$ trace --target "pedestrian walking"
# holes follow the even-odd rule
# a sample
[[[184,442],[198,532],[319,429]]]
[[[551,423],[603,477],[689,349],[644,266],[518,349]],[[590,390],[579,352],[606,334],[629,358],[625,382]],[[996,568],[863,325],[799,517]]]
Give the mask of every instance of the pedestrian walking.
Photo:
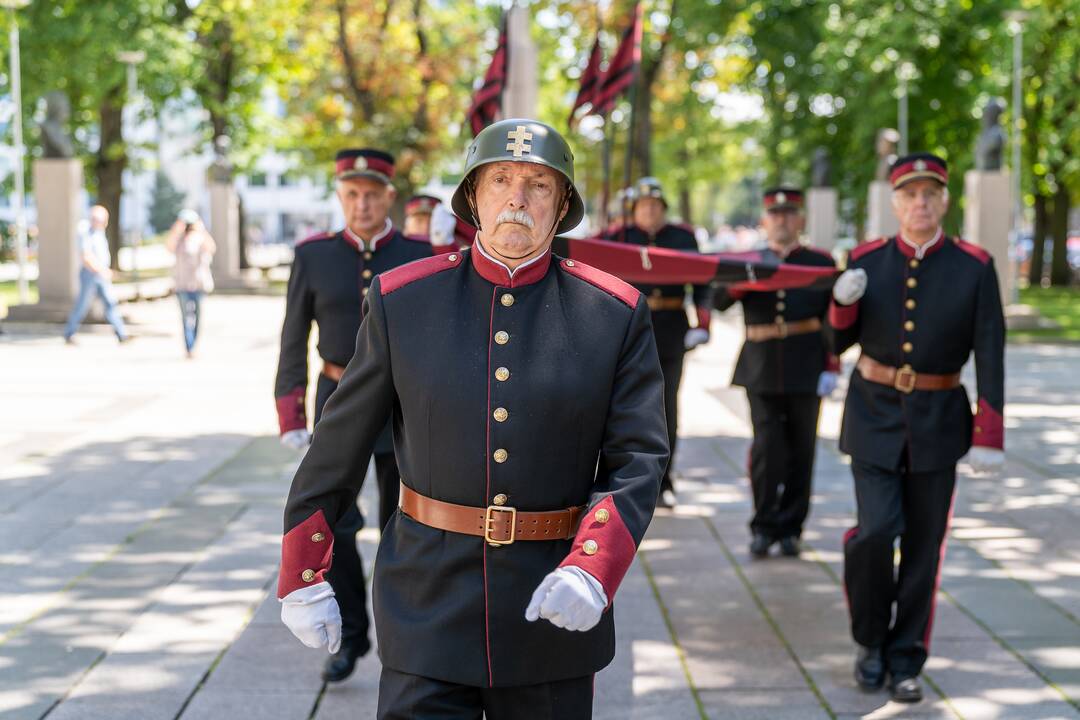
[[[211,262],[217,246],[196,212],[190,209],[183,209],[172,226],[166,239],[166,248],[175,255],[174,274],[175,290],[180,307],[183,333],[187,357],[191,359],[198,333],[202,300],[205,295],[213,291],[214,284],[211,269]]]
[[[89,226],[80,233],[78,242],[81,264],[79,274],[79,291],[63,331],[65,343],[74,344],[74,336],[96,298],[100,299],[105,309],[105,317],[113,329],[119,342],[123,343],[131,339],[119,312],[112,282],[111,254],[105,232],[109,223],[109,211],[101,205],[95,205],[90,209]]]

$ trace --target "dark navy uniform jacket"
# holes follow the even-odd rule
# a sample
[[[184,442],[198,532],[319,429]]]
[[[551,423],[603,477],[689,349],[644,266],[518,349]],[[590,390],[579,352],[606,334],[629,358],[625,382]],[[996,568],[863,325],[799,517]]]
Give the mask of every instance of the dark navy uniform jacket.
[[[286,312],[282,329],[278,370],[274,386],[280,433],[307,427],[306,394],[308,379],[308,345],[312,322],[319,326],[318,351],[322,359],[343,367],[347,365],[352,356],[362,315],[362,304],[375,275],[414,260],[432,256],[431,246],[425,238],[406,238],[388,222],[385,229],[367,245],[349,230],[316,235],[297,243],[288,286]],[[385,450],[390,451],[388,436]]]
[[[839,364],[835,356],[828,352],[822,332],[818,331],[776,339],[743,342],[731,383],[757,394],[816,394],[820,374],[825,371],[839,372]],[[733,290],[720,286],[714,296],[716,308],[722,312],[737,302],[742,302],[745,325],[768,325],[776,323],[791,323],[816,317],[824,323],[831,295],[830,290],[794,289],[765,292]],[[801,266],[834,267],[835,263],[827,251],[799,244],[783,259],[771,250],[762,250],[762,258]]]
[[[606,235],[605,239],[617,242],[626,242],[631,244],[666,248],[697,253],[699,248],[691,227],[683,225],[666,224],[653,237],[635,225],[619,227]],[[690,326],[684,309],[662,309],[653,311],[652,319],[659,355],[665,358],[681,355],[685,352],[685,335]],[[711,290],[708,285],[694,285],[692,295],[697,317],[697,327],[710,330]],[[684,299],[686,292],[685,285],[657,285],[635,284],[636,288],[648,297]]]
[[[983,248],[960,239],[941,235],[920,251],[899,237],[878,240],[856,247],[849,256],[849,268],[863,268],[869,276],[866,294],[851,307],[831,303],[826,333],[833,351],[839,354],[857,342],[865,355],[892,367],[910,366],[916,373],[957,374],[973,354],[975,359],[978,402],[973,421],[971,401],[963,385],[952,390],[902,392],[891,387],[866,381],[854,370],[846,400],[839,448],[864,462],[892,470],[904,465],[914,473],[951,467],[974,445],[1003,449],[1004,359],[1004,323],[997,276],[991,256]]]
[[[374,567],[372,597],[382,664],[397,671],[478,687],[533,684],[594,674],[610,662],[616,645],[611,611],[588,632],[569,632],[542,620],[530,623],[523,616],[532,594],[545,575],[561,565],[575,565],[599,579],[610,602],[650,521],[668,457],[661,372],[646,301],[633,287],[601,271],[548,253],[511,273],[474,248],[437,256],[383,274],[373,281],[353,356],[315,431],[312,445],[296,473],[286,506],[279,597],[322,579],[331,561],[331,528],[363,481],[366,461],[386,415],[392,414],[394,445],[403,483],[426,497],[479,508],[490,506],[499,493],[508,496],[504,507],[537,512],[589,505],[574,540],[524,541],[493,548],[480,537],[444,531],[423,525],[398,510],[384,529]]]

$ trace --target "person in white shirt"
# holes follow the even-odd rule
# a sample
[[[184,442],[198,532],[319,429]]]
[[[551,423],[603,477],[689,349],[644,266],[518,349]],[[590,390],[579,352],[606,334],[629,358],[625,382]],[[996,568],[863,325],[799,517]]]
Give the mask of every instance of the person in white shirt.
[[[90,308],[95,296],[100,298],[105,308],[105,317],[113,328],[120,342],[126,342],[130,338],[118,309],[111,281],[111,256],[105,232],[109,222],[109,212],[104,206],[96,205],[90,209],[90,227],[79,235],[79,248],[82,264],[79,277],[80,281],[79,293],[66,324],[63,335],[66,343],[74,344],[73,337]]]

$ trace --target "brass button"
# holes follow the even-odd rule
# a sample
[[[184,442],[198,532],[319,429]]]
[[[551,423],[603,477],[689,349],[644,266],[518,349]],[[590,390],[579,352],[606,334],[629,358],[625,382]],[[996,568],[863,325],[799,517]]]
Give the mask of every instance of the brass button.
[[[911,259],[909,263],[909,267],[913,269],[918,267],[920,262],[916,259]]]
[[[305,569],[301,575],[303,582],[312,582],[315,578],[316,574],[314,570],[310,569]]]
[[[370,251],[366,251],[363,255],[363,259],[369,262],[372,258],[372,254]]]
[[[457,254],[451,254],[449,255],[448,256],[448,261],[451,262],[456,262],[458,258]]]
[[[508,453],[505,449],[499,448],[493,453],[493,457],[496,463],[504,463],[508,458]]]
[[[372,276],[372,271],[369,269],[365,269],[362,273],[362,277],[365,279],[370,279]]]
[[[660,288],[654,288],[651,293],[652,298],[653,297],[659,297],[663,294]]]
[[[514,296],[510,293],[506,293],[501,296],[500,301],[503,306],[508,307],[512,306],[514,304],[515,300]]]
[[[913,346],[911,342],[906,342],[902,344],[902,348],[903,352],[908,353],[909,353],[913,350]]]
[[[787,305],[783,302],[777,302],[776,305],[776,309],[777,311],[781,311],[785,310],[786,306]]]
[[[325,539],[325,535],[321,532],[315,532],[311,537],[311,541],[316,543],[321,542]]]
[[[776,324],[781,324],[785,322],[785,318],[781,315],[777,315],[774,320]]]
[[[913,299],[908,299],[905,304],[906,309],[910,310],[915,309],[916,305],[916,301]]]
[[[908,278],[907,283],[907,287],[910,288],[915,288],[918,284],[916,279],[914,278]]]
[[[366,297],[367,293],[368,295],[369,289],[366,287],[362,289],[362,296]]]
[[[904,329],[909,332],[915,330],[915,322],[909,320],[904,323]]]
[[[588,555],[594,555],[598,552],[599,548],[598,544],[593,540],[589,539],[584,542],[582,548],[584,553]]]
[[[510,376],[510,371],[505,367],[499,367],[495,372],[495,377],[498,381],[502,382],[507,380]]]
[[[502,506],[506,504],[508,499],[507,495],[501,493],[496,495],[493,499],[493,504],[495,505]]]
[[[504,331],[497,331],[494,337],[495,342],[500,345],[504,345],[508,343],[509,339],[509,334]]]
[[[601,508],[595,512],[594,517],[596,522],[603,524],[608,522],[610,518],[609,510]]]
[[[571,260],[566,260],[565,263],[567,267],[574,267],[575,263]]]
[[[786,291],[781,289],[777,291],[777,297],[783,300],[786,296]]]
[[[974,432],[976,433],[980,433],[982,432],[982,428],[977,426],[974,428]]]
[[[493,415],[494,419],[498,422],[503,422],[507,420],[508,416],[508,412],[505,408],[499,407],[494,410]]]

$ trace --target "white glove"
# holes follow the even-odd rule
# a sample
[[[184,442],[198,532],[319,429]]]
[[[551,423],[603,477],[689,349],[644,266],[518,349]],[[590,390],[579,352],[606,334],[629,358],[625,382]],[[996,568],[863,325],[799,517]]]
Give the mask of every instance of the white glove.
[[[866,271],[860,268],[845,270],[837,279],[833,287],[833,298],[841,305],[851,305],[860,299],[865,292],[867,285],[867,276]]]
[[[838,385],[839,376],[836,372],[826,371],[820,374],[817,386],[817,395],[820,397],[827,397],[833,394]]]
[[[1005,460],[1005,455],[1004,451],[999,449],[981,446],[973,446],[962,460],[965,460],[976,472],[990,472],[999,471],[1004,466]]]
[[[324,581],[311,586],[299,588],[282,598],[281,619],[294,635],[307,647],[316,648],[327,646],[330,653],[336,653],[340,647],[342,623],[339,607],[330,584]]]
[[[454,243],[454,233],[456,226],[456,217],[447,207],[440,203],[433,209],[429,227],[429,239],[432,246],[445,246]]]
[[[687,331],[684,340],[684,345],[686,350],[691,350],[700,345],[707,343],[710,336],[709,331],[703,328],[692,328]]]
[[[306,448],[310,443],[311,439],[311,435],[307,429],[295,429],[283,433],[280,437],[281,444],[289,448],[296,450],[300,450]]]
[[[542,617],[557,627],[572,631],[586,631],[597,625],[608,602],[602,586],[597,579],[579,568],[569,566],[559,568],[548,574],[534,592],[525,613],[525,619],[531,623]]]

